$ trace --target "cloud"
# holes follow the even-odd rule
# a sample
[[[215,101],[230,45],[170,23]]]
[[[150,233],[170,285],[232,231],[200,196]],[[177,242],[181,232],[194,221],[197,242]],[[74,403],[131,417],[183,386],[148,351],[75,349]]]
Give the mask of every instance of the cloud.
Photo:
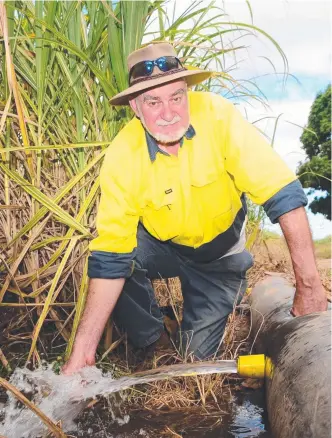
[[[291,74],[308,75],[318,74],[329,75],[330,71],[331,51],[331,28],[330,24],[331,8],[331,3],[327,1],[267,1],[251,0],[250,2],[253,12],[253,21],[254,25],[264,30],[276,40],[287,56]],[[250,60],[247,67],[254,73],[261,72],[269,66],[263,58],[259,58],[263,53],[271,59],[279,71],[283,68],[283,63],[275,48],[265,37],[250,38],[250,57],[254,64],[250,66]],[[243,1],[225,1],[225,8],[231,19],[248,23],[250,19],[250,14]]]
[[[298,166],[299,161],[303,161],[307,158],[301,146],[300,137],[307,122],[312,100],[298,100],[292,101],[288,100],[282,101],[269,101],[270,109],[265,111],[258,107],[245,107],[240,105],[240,109],[243,114],[246,113],[247,117],[250,122],[254,122],[265,117],[271,117],[254,124],[271,140],[275,129],[274,144],[274,148],[286,162],[291,169],[295,172]]]

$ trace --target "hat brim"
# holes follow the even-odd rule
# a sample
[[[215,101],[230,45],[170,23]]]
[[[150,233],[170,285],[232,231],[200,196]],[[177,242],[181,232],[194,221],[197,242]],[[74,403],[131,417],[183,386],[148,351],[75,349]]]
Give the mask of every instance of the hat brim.
[[[166,83],[174,81],[178,79],[183,79],[187,82],[188,86],[193,86],[198,84],[202,82],[211,77],[214,73],[200,70],[185,70],[164,77],[160,77],[143,82],[138,83],[130,87],[114,96],[109,102],[113,105],[128,105],[130,97],[134,95],[144,91]]]

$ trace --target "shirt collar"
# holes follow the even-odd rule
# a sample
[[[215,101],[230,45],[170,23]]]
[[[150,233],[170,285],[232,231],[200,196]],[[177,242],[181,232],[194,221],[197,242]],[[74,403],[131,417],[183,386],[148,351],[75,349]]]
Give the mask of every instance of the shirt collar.
[[[151,162],[154,162],[156,158],[157,153],[161,153],[164,155],[169,155],[168,153],[159,148],[159,147],[155,139],[145,130],[146,141]],[[186,139],[191,140],[196,134],[196,133],[192,125],[190,125],[184,136]],[[182,147],[183,143],[183,138],[181,138],[180,143],[180,147]]]

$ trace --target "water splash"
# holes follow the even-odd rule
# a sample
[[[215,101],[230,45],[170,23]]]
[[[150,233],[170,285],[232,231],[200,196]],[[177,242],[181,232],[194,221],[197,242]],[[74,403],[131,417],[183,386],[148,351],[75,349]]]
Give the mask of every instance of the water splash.
[[[25,368],[15,370],[9,382],[25,394],[40,410],[56,423],[60,421],[64,431],[75,430],[76,426],[74,420],[87,405],[89,400],[94,398],[98,395],[103,396],[124,390],[138,384],[147,383],[159,380],[163,380],[179,376],[189,376],[202,374],[225,373],[236,373],[236,361],[217,361],[213,362],[200,362],[189,364],[182,364],[163,367],[137,374],[114,379],[111,373],[104,373],[95,367],[85,367],[78,373],[71,376],[57,375],[48,367],[31,371]],[[18,402],[15,396],[8,393],[9,397],[4,409],[5,418],[0,428],[0,433],[8,438],[35,438],[46,432],[46,426],[34,413]],[[123,421],[130,421],[127,417]]]
[[[74,418],[85,408],[87,404],[86,400],[95,397],[105,384],[105,377],[103,377],[102,372],[95,367],[85,368],[79,373],[72,376],[58,375],[54,374],[51,368],[41,369],[31,371],[25,368],[21,369],[16,369],[9,382],[22,392],[46,415],[56,423],[61,419],[63,430],[75,430]],[[4,409],[5,416],[3,424],[0,428],[0,433],[9,438],[34,438],[44,433],[46,429],[44,423],[29,409],[17,401],[16,397],[8,392],[9,397]],[[110,380],[113,380],[111,375],[106,377]]]

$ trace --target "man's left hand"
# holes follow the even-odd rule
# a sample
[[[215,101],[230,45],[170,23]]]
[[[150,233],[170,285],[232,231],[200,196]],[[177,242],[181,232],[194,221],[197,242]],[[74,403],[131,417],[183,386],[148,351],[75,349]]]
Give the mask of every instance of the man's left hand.
[[[297,285],[293,303],[293,307],[291,313],[295,316],[300,316],[308,314],[327,310],[327,298],[325,290],[323,286],[319,277],[311,282],[302,283]]]

